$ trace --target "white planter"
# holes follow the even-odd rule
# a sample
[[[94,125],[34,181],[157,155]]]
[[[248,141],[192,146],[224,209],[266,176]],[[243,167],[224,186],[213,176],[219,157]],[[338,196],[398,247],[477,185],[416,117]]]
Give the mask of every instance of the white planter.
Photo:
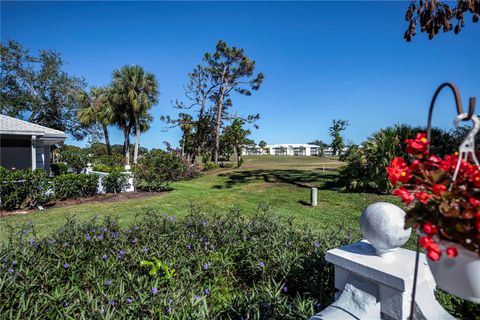
[[[448,241],[442,240],[440,245],[443,247],[454,246],[458,249],[458,255],[454,258],[448,258],[443,251],[440,261],[433,261],[427,259],[431,271],[438,287],[453,295],[476,303],[480,303],[480,259],[479,255],[472,251],[467,250],[457,243],[452,243]]]

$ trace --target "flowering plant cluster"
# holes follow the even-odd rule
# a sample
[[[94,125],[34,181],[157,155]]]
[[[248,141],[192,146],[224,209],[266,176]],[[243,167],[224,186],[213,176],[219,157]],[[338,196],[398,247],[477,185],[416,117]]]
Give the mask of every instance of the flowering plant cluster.
[[[441,240],[447,240],[458,244],[469,250],[480,254],[480,169],[476,166],[467,161],[462,160],[456,180],[452,181],[458,160],[458,154],[447,155],[442,158],[428,152],[429,141],[424,133],[418,133],[415,138],[406,140],[407,151],[412,157],[407,161],[400,157],[394,158],[386,169],[389,181],[396,187],[392,193],[398,197],[409,207],[406,217],[406,227],[413,226],[421,231],[420,243],[427,253],[429,260],[438,261],[444,253],[450,258],[456,257],[458,253],[457,246],[444,246]]]
[[[182,219],[153,212],[138,215],[129,226],[121,228],[115,220],[79,222],[72,220],[59,230],[45,238],[37,238],[34,226],[25,225],[19,230],[12,230],[8,243],[0,243],[0,318],[36,319],[40,318],[123,319],[306,319],[334,300],[334,268],[324,260],[325,250],[348,243],[348,229],[340,233],[338,229],[323,233],[319,240],[317,233],[295,227],[263,212],[249,219],[242,217],[239,211],[226,215],[193,213]]]

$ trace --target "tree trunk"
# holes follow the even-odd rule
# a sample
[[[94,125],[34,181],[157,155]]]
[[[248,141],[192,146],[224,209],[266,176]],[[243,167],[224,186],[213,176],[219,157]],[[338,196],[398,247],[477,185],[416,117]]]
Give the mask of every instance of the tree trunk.
[[[194,149],[191,161],[192,164],[195,164],[197,156],[200,154],[200,138],[202,133],[203,127],[203,116],[205,108],[206,99],[207,98],[203,97],[201,107],[199,113],[198,119],[197,130],[195,136],[194,145]]]
[[[218,165],[218,157],[220,142],[220,134],[223,106],[223,90],[222,88],[221,92],[217,105],[218,110],[217,113],[217,122],[216,131],[215,142],[214,159],[214,163]]]
[[[131,130],[124,129],[124,149],[125,161],[125,165],[130,165],[129,154],[129,131]]]
[[[136,118],[135,121],[135,141],[134,152],[134,156],[133,161],[134,159],[134,164],[137,164],[138,155],[140,139],[140,123],[138,118]]]
[[[236,143],[234,146],[234,154],[237,164],[237,168],[241,167],[240,166],[240,157],[238,151]]]
[[[109,135],[107,126],[102,124],[103,131],[104,135],[105,142],[107,149],[107,154],[110,156],[112,154],[111,151],[111,147],[109,139]]]

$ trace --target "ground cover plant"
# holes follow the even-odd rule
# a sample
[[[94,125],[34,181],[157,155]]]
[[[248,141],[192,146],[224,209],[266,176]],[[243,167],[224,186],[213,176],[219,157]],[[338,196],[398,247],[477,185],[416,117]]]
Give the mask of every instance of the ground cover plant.
[[[251,219],[245,219],[237,209],[225,215],[205,215],[192,208],[191,214],[178,221],[172,216],[151,211],[139,216],[126,228],[121,228],[114,219],[92,220],[81,223],[71,219],[58,231],[44,238],[37,237],[34,226],[28,224],[10,233],[9,241],[0,248],[0,314],[7,317],[34,318],[40,315],[47,318],[74,317],[80,319],[158,318],[223,319],[298,319],[308,317],[332,301],[334,295],[333,282],[333,267],[324,261],[324,250],[351,242],[346,230],[333,229],[322,234],[296,229],[291,221],[279,219],[262,209]]]

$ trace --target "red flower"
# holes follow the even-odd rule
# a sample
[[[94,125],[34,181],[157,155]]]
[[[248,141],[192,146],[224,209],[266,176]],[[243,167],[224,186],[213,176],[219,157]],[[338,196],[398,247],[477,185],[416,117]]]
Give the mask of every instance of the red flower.
[[[414,194],[418,201],[419,200],[421,203],[426,204],[427,204],[429,199],[432,198],[430,197],[432,196],[425,192],[415,192]]]
[[[431,236],[422,236],[419,238],[419,242],[422,247],[426,249],[433,241],[434,243],[434,241]]]
[[[441,184],[436,184],[432,186],[432,192],[435,194],[439,195],[443,192],[447,190],[446,186]]]
[[[407,145],[407,152],[411,154],[421,154],[426,152],[429,142],[426,137],[426,133],[417,133],[416,138],[414,139],[406,139],[405,142]]]
[[[458,159],[458,157],[454,155],[446,155],[444,159],[443,158],[439,164],[439,168],[447,172],[452,171],[455,169]]]
[[[416,171],[420,169],[421,162],[417,159],[416,159],[411,163],[410,168],[412,171]]]
[[[427,256],[430,260],[435,261],[441,260],[440,259],[441,255],[441,251],[430,250],[428,251],[427,252]]]
[[[478,188],[479,186],[480,188],[480,171],[476,170],[473,174],[472,178],[471,176],[471,181],[473,182],[474,186]]]
[[[428,236],[434,235],[438,233],[438,228],[434,225],[431,223],[425,223],[423,226],[423,230]]]
[[[437,261],[440,259],[441,255],[441,251],[437,243],[430,237],[424,237],[428,239],[426,245],[423,247],[426,249],[427,253],[427,257],[431,259],[433,261]]]
[[[404,183],[408,182],[411,178],[412,176],[410,168],[407,165],[404,160],[400,157],[397,157],[391,160],[390,166],[386,168],[388,174],[388,178],[390,182],[394,185],[395,185],[399,182]]]
[[[408,205],[409,204],[414,200],[414,195],[408,192],[408,190],[402,187],[402,188],[395,189],[392,193],[396,196],[400,198],[404,203]]]
[[[458,251],[456,247],[451,246],[446,249],[446,253],[449,258],[453,258],[457,256],[458,255]]]
[[[480,201],[474,198],[475,197],[470,197],[469,200],[469,202],[472,206],[477,207],[480,205]]]

